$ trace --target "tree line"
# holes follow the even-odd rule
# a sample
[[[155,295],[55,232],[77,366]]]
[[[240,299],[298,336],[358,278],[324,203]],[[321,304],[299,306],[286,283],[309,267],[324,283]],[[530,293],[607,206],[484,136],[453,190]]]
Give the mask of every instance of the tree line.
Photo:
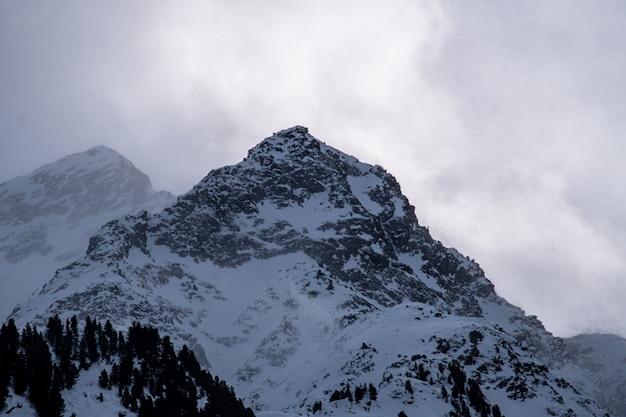
[[[39,330],[27,324],[20,332],[11,318],[0,330],[0,411],[5,408],[10,389],[17,395],[25,397],[41,417],[61,417],[66,410],[63,392],[74,387],[81,372],[95,366],[102,368],[97,381],[102,390],[116,390],[117,396],[124,407],[142,417],[189,416],[214,417],[218,416],[253,417],[254,413],[239,400],[230,386],[201,367],[192,351],[186,345],[176,351],[169,337],[160,335],[156,328],[135,323],[125,332],[115,330],[108,320],[103,324],[88,317],[81,324],[75,315],[64,322],[57,316],[49,317],[45,329]]]

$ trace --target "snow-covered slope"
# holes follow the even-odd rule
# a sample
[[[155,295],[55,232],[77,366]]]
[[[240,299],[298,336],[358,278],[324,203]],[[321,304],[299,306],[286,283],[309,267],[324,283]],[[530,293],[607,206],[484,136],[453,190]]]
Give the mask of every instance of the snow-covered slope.
[[[50,279],[56,269],[84,256],[90,236],[104,224],[112,219],[144,209],[158,211],[175,200],[171,193],[154,191],[147,176],[138,170],[127,160],[116,152],[103,146],[99,146],[82,153],[74,154],[42,167],[32,173],[0,184],[0,289],[0,317],[4,319],[18,302],[24,302],[30,294]]]
[[[365,164],[313,138],[304,127],[298,126],[275,134],[255,147],[241,163],[211,171],[200,183],[159,214],[141,213],[111,221],[90,239],[87,256],[60,269],[38,294],[11,314],[18,323],[43,323],[49,315],[85,315],[110,320],[117,326],[129,326],[134,320],[155,326],[193,348],[214,373],[226,378],[247,403],[261,412],[311,413],[320,409],[329,415],[410,415],[466,415],[601,416],[605,411],[562,376],[555,364],[567,363],[566,345],[546,331],[541,323],[499,297],[479,265],[433,239],[426,228],[420,226],[413,210],[394,178],[381,167]],[[357,390],[368,392],[356,402]]]
[[[626,339],[615,335],[605,334],[584,334],[564,339],[569,359],[562,367],[563,372],[569,372],[572,383],[585,392],[593,393],[593,396],[600,405],[604,407],[614,416],[626,416]]]

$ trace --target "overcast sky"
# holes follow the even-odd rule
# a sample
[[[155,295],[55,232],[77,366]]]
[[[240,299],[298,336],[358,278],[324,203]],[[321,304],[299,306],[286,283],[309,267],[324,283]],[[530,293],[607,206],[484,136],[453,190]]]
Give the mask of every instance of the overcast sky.
[[[67,155],[102,143],[118,151],[151,177],[154,187],[179,194],[188,190],[211,169],[241,161],[248,149],[276,131],[298,124],[306,126],[315,137],[368,163],[380,164],[398,179],[423,225],[428,225],[433,236],[479,262],[502,296],[539,318],[554,334],[565,336],[584,331],[626,332],[626,163],[622,162],[626,149],[626,4],[622,1],[474,1],[365,1],[230,0],[226,1],[70,1],[0,0],[0,183]]]

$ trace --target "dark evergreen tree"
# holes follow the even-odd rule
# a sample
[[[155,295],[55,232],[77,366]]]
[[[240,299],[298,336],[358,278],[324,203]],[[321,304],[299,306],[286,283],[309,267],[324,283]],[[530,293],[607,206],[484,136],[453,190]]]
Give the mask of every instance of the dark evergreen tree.
[[[57,314],[53,317],[49,317],[46,329],[46,338],[48,342],[52,347],[54,352],[57,356],[60,355],[62,349],[63,343],[63,324]]]
[[[61,395],[61,391],[64,385],[63,380],[62,371],[55,364],[53,368],[53,378],[52,385],[50,388],[46,402],[44,414],[39,413],[40,416],[53,417],[62,417],[65,410],[65,403]]]
[[[98,342],[96,336],[97,330],[96,323],[91,320],[89,316],[86,317],[85,324],[83,333],[83,337],[85,341],[87,350],[88,358],[90,364],[98,361],[99,357]]]
[[[107,320],[104,327],[104,334],[108,342],[109,355],[114,355],[118,353],[117,346],[117,332],[113,328],[111,321]]]
[[[342,393],[338,390],[334,390],[329,399],[329,402],[332,402],[337,401],[342,399]]]
[[[124,407],[130,409],[132,401],[130,393],[128,387],[125,387],[120,397],[121,398],[121,402]]]
[[[467,393],[470,404],[476,411],[481,412],[487,409],[488,406],[487,401],[478,384],[471,378],[467,380]]]
[[[465,386],[466,376],[464,372],[459,364],[456,360],[449,363],[448,368],[450,372],[450,376],[451,382],[453,382],[456,389],[458,393],[465,393]]]
[[[74,347],[73,358],[76,359],[78,354],[77,347],[78,349],[78,337],[79,339],[78,322],[77,318],[75,315],[71,317],[70,322],[70,327],[74,340]]]
[[[26,355],[20,351],[16,356],[14,369],[13,376],[13,388],[16,394],[20,395],[24,394],[28,387],[29,378],[26,359]]]
[[[106,361],[108,362],[110,358],[111,353],[110,352],[111,348],[110,347],[110,340],[107,334],[99,322],[98,321],[96,328],[97,337],[98,343],[98,348],[100,352],[100,356]]]
[[[98,381],[101,388],[109,389],[110,388],[110,384],[109,375],[106,369],[103,369],[100,374]]]
[[[65,332],[63,339],[62,349],[58,358],[60,367],[63,373],[65,388],[71,389],[73,387],[78,376],[79,371],[72,359],[73,353],[75,350],[75,339],[73,336],[69,323],[66,323]]]
[[[144,388],[147,384],[142,375],[141,371],[135,367],[132,372],[132,384],[130,394],[131,392],[131,398],[134,404],[138,404],[143,396]]]
[[[65,385],[64,381],[64,377],[62,369],[53,361],[52,383],[53,388],[55,385],[60,392],[63,389]]]
[[[41,334],[35,329],[28,334],[26,340],[22,341],[26,355],[27,372],[29,383],[28,392],[29,390],[29,399],[32,404],[39,415],[44,415],[46,411],[48,398],[52,381],[53,366],[48,345]]]
[[[111,369],[109,381],[110,385],[115,386],[119,385],[120,377],[119,365],[115,363],[116,364],[113,364]]]
[[[365,384],[362,385],[364,386],[356,386],[354,392],[354,399],[356,403],[359,403],[363,398],[366,392],[367,392],[367,388]]]
[[[347,382],[344,392],[344,398],[346,398],[351,402],[353,402],[353,397],[349,382],[348,384]]]
[[[368,388],[369,392],[370,400],[375,401],[377,400],[377,391],[376,387],[372,384],[370,383]]]
[[[140,405],[138,412],[138,417],[154,417],[154,405],[152,399],[152,398],[144,396],[143,396],[141,400]]]
[[[187,371],[192,378],[196,379],[200,379],[202,376],[202,371],[201,367],[196,358],[193,352],[185,344],[180,351],[178,355],[178,359],[183,368]]]
[[[121,355],[120,362],[118,370],[118,381],[120,393],[124,390],[122,389],[129,387],[132,380],[133,362],[133,358],[132,353],[130,349]]]
[[[12,318],[8,323],[4,324],[0,330],[0,410],[6,405],[6,399],[8,395],[8,387],[10,386],[11,376],[15,371],[15,366],[19,344],[19,334]]]

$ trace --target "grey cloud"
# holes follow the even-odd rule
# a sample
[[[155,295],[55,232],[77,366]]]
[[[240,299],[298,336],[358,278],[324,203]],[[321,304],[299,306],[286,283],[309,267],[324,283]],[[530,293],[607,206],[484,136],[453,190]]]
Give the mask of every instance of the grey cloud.
[[[617,318],[626,312],[616,294],[624,294],[622,254],[626,248],[626,217],[620,212],[624,202],[623,139],[626,53],[623,26],[626,11],[620,2],[515,2],[361,1],[331,2],[279,1],[268,7],[256,1],[122,2],[88,3],[71,1],[0,2],[0,181],[28,172],[51,160],[102,143],[124,154],[152,178],[155,187],[183,193],[213,168],[238,162],[263,136],[295,124],[307,125],[315,136],[365,161],[380,164],[397,177],[421,219],[444,244],[455,246],[481,263],[501,294],[535,314],[559,335],[593,329],[626,332]]]

